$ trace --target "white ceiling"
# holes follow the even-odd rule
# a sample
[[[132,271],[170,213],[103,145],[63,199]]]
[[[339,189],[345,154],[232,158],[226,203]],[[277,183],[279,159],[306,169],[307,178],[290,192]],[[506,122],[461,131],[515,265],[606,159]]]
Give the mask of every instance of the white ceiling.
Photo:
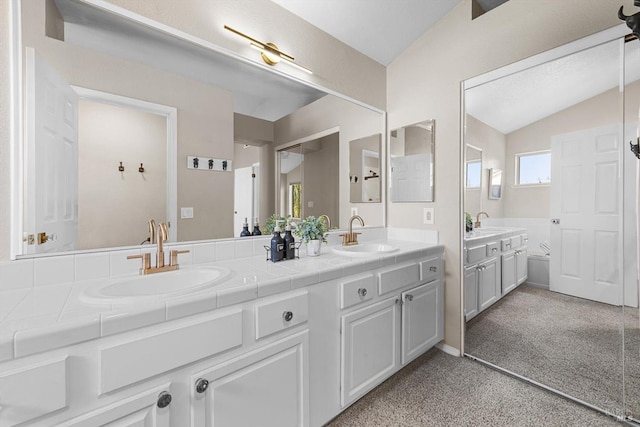
[[[315,26],[385,66],[389,64],[427,30],[431,26],[462,1],[460,0],[271,0]]]

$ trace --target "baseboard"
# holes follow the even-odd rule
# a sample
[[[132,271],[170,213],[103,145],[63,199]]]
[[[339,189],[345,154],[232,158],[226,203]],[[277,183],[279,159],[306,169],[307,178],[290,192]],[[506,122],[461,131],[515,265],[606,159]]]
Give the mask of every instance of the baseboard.
[[[527,282],[529,281],[522,283],[525,284],[531,287],[545,290],[549,290],[549,285],[540,284],[532,282]]]
[[[460,350],[444,343],[441,342],[437,344],[436,343],[435,347],[444,352],[448,354],[456,357],[460,357],[461,355]]]

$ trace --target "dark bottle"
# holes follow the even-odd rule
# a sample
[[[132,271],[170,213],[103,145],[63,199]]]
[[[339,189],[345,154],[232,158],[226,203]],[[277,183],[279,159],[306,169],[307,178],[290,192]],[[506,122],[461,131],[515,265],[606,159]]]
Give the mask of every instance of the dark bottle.
[[[240,237],[251,236],[251,232],[249,231],[248,226],[247,218],[245,216],[245,222],[244,220],[243,228],[240,234]]]
[[[259,225],[258,218],[255,218],[255,221],[253,230],[252,235],[256,236],[258,235],[262,235],[262,233],[260,229],[259,230]]]
[[[285,226],[285,235],[284,239],[285,247],[285,252],[284,259],[295,259],[295,240],[291,232],[291,227],[289,223]]]
[[[276,225],[274,229],[274,233],[271,240],[270,249],[270,257],[272,262],[277,262],[283,260],[284,254],[284,240],[281,236],[278,222],[276,220]]]

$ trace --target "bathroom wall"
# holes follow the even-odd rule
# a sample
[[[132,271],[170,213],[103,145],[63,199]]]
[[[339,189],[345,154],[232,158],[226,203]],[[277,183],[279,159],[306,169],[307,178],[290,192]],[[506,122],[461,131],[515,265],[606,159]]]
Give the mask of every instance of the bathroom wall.
[[[303,208],[304,216],[319,216],[325,214],[332,218],[337,218],[339,210],[339,202],[335,189],[338,188],[338,182],[339,172],[338,168],[339,156],[339,134],[335,133],[319,139],[318,144],[319,149],[312,151],[305,151],[303,167],[304,178],[303,179]]]
[[[460,350],[462,331],[460,270],[461,218],[461,181],[460,82],[464,80],[611,27],[618,25],[617,10],[621,5],[634,11],[633,0],[622,0],[617,3],[599,0],[511,0],[472,21],[471,0],[462,0],[460,4],[417,40],[387,68],[387,97],[388,127],[392,129],[427,119],[436,119],[435,203],[418,204],[390,204],[388,211],[389,225],[439,230],[440,240],[446,247],[446,297],[445,343]],[[435,225],[422,225],[422,208],[435,207]]]
[[[166,221],[167,131],[166,117],[123,107],[82,100],[79,104],[78,163],[78,249],[87,249],[139,245],[148,235],[148,219],[155,218],[157,222]],[[118,172],[119,161],[126,167],[124,172]],[[146,170],[143,174],[138,171],[141,162]]]

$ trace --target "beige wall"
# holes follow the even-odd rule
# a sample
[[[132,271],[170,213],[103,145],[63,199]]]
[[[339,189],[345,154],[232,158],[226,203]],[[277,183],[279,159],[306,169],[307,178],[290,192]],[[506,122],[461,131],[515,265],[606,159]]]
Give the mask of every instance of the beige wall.
[[[387,68],[387,100],[388,124],[390,129],[432,118],[436,120],[435,204],[391,204],[388,209],[390,226],[427,228],[438,230],[440,240],[446,247],[446,297],[445,343],[461,349],[460,258],[462,222],[460,215],[461,196],[460,162],[461,156],[460,127],[460,82],[464,80],[619,24],[616,14],[618,7],[633,8],[632,0],[623,0],[617,3],[599,0],[512,0],[472,21],[471,16],[471,0],[463,0],[459,5],[416,41]],[[435,208],[435,225],[429,226],[422,225],[422,209],[427,205]]]
[[[464,207],[465,211],[470,213],[475,219],[478,212],[483,211],[493,218],[500,218],[504,217],[504,197],[505,187],[503,183],[503,197],[500,199],[489,199],[489,169],[493,168],[505,171],[505,149],[506,139],[504,134],[473,117],[467,114],[466,121],[465,144],[469,144],[482,150],[482,155],[481,186],[480,190],[475,189],[467,190],[467,202]],[[475,199],[472,201],[468,199]]]
[[[79,104],[78,177],[78,249],[86,249],[138,245],[148,236],[147,221],[152,217],[158,222],[166,222],[167,144],[167,117],[117,106],[81,100]],[[119,161],[126,167],[124,172],[118,172]],[[143,174],[138,171],[141,162],[146,170]]]
[[[349,202],[350,191],[349,186],[349,142],[354,140],[382,132],[383,126],[383,119],[382,114],[376,112],[332,96],[326,96],[290,115],[275,122],[275,142],[276,146],[299,140],[335,127],[339,127],[339,179],[338,183],[339,191],[340,211],[337,218],[331,218],[333,227],[346,228],[352,206],[357,208],[366,225],[383,225],[383,214],[382,205],[378,203],[357,203],[353,204]]]
[[[339,172],[338,168],[339,146],[339,135],[335,133],[319,139],[318,144],[319,149],[312,151],[305,151],[303,167],[303,207],[304,217],[313,216],[317,217],[324,214],[332,218],[337,218],[339,209],[338,192],[337,194]],[[313,202],[313,207],[309,206],[309,202]]]

